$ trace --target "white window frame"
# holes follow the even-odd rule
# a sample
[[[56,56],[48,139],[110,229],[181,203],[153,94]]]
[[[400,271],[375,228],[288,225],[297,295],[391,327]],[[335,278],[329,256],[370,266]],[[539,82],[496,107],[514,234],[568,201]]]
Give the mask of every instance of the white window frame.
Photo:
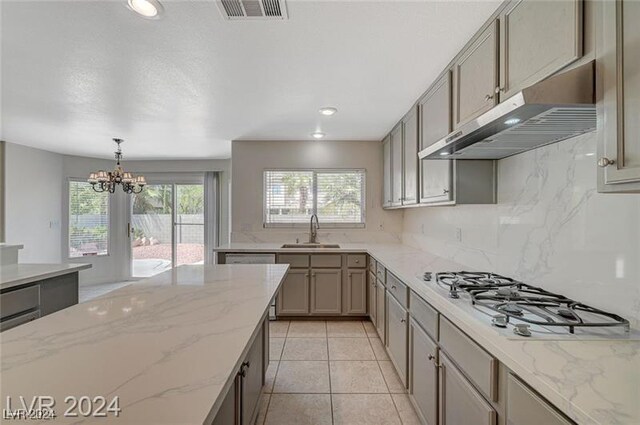
[[[263,189],[262,193],[263,201],[263,228],[308,228],[310,223],[267,223],[267,199],[266,195],[267,189],[267,181],[266,176],[267,172],[313,172],[312,188],[313,194],[313,203],[312,210],[317,213],[317,173],[341,173],[358,172],[362,174],[361,201],[361,218],[359,223],[344,223],[326,222],[320,221],[319,225],[321,229],[332,228],[366,228],[366,179],[367,181],[366,169],[360,168],[346,168],[342,169],[328,168],[271,168],[263,170]]]
[[[107,193],[107,221],[108,225],[107,230],[107,248],[106,253],[86,256],[79,256],[71,257],[71,228],[70,224],[71,218],[71,193],[70,184],[76,182],[87,183],[86,179],[76,178],[67,178],[66,191],[66,213],[65,217],[66,221],[65,225],[66,231],[66,247],[65,245],[66,258],[72,261],[77,261],[95,258],[99,258],[110,257],[113,242],[112,239],[112,195]]]

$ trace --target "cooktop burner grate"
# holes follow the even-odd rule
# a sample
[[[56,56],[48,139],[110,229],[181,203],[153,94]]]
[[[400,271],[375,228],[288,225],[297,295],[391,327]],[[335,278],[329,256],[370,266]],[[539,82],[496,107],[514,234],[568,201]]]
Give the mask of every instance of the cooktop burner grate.
[[[583,304],[561,295],[502,276],[492,273],[462,271],[441,273],[436,274],[436,282],[448,289],[450,298],[459,298],[461,293],[469,294],[471,301],[475,306],[485,308],[495,313],[492,323],[499,327],[506,327],[508,323],[515,325],[514,333],[523,336],[529,336],[528,325],[534,325],[554,328],[563,327],[573,334],[576,328],[615,327],[621,327],[627,331],[629,330],[629,322],[620,316]]]

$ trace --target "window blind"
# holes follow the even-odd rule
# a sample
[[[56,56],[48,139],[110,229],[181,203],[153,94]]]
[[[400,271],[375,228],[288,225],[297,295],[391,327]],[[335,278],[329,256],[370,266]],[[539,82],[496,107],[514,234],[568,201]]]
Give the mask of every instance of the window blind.
[[[313,172],[309,171],[265,171],[265,223],[303,223],[309,220],[310,215],[313,214],[314,202],[313,179]]]
[[[312,214],[317,213],[321,225],[353,225],[360,226],[364,225],[364,170],[269,170],[264,172],[264,227],[275,226],[294,226],[300,224],[308,224]]]
[[[363,223],[362,211],[363,191],[363,172],[357,171],[351,172],[319,172],[316,174],[317,182],[317,214],[320,222],[331,223]]]
[[[96,193],[88,182],[69,181],[69,258],[88,256],[104,255],[108,254],[109,222],[109,194],[105,192],[101,193]]]

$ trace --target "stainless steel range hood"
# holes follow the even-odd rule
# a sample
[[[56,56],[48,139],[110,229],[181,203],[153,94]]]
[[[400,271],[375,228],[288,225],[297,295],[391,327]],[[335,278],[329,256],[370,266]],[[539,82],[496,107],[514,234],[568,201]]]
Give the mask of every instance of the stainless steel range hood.
[[[475,119],[463,125],[444,138],[419,152],[419,159],[500,159],[542,146],[596,130],[596,116],[594,78],[594,61],[567,72],[548,78],[521,91]]]

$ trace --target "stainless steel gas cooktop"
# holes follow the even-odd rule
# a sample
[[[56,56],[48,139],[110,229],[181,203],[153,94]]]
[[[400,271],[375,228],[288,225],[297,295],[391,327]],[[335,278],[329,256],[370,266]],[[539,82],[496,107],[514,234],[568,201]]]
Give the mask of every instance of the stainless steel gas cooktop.
[[[448,290],[449,298],[458,299],[462,295],[489,318],[492,325],[499,328],[512,328],[514,334],[523,337],[563,334],[614,336],[618,333],[623,336],[628,335],[630,330],[628,321],[618,315],[592,307],[558,294],[493,273],[460,271],[437,273],[435,277],[435,283]],[[425,273],[424,280],[432,280],[431,273]]]

